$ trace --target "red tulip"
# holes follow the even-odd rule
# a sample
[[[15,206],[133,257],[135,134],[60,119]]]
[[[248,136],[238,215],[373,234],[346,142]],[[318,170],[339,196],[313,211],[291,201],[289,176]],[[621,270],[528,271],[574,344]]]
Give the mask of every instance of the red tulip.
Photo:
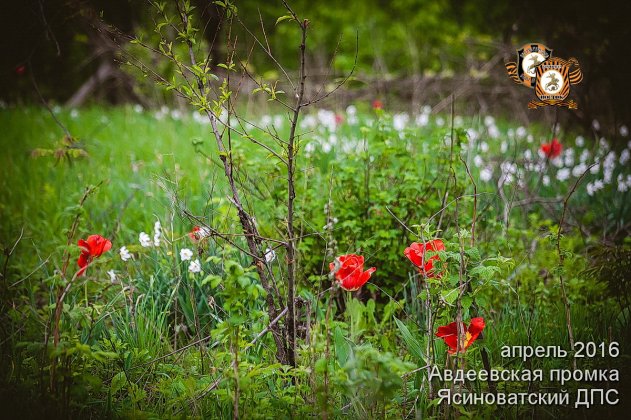
[[[26,66],[22,64],[22,65],[17,66],[15,69],[15,73],[20,76],[25,74],[26,70]]]
[[[376,271],[375,266],[365,271],[364,270],[364,258],[365,257],[353,254],[339,256],[334,263],[330,263],[330,269],[334,274],[337,282],[344,290],[351,291],[355,291],[362,287],[370,278],[372,273]],[[337,267],[337,271],[334,271]]]
[[[562,146],[560,142],[559,142],[557,138],[553,138],[552,143],[542,143],[540,150],[544,153],[547,158],[555,158],[559,156],[562,150]]]
[[[374,99],[372,103],[372,108],[375,110],[379,109],[383,109],[383,104],[381,100],[377,99]]]
[[[343,124],[344,120],[344,116],[339,114],[336,114],[335,116],[335,120],[336,126]]]
[[[484,328],[485,326],[484,320],[482,317],[479,317],[471,319],[468,329],[465,323],[462,324],[464,333],[464,336],[461,336],[461,341],[460,350],[463,352],[476,340]],[[448,354],[455,354],[458,349],[458,330],[456,322],[453,322],[448,325],[439,327],[436,333],[437,337],[442,338],[449,347]]]
[[[82,249],[77,263],[80,268],[79,272],[77,273],[77,277],[83,275],[87,269],[88,266],[94,258],[98,258],[105,252],[111,249],[112,245],[111,241],[99,235],[90,235],[86,240],[80,239],[77,244]]]
[[[442,240],[436,239],[423,243],[412,243],[409,247],[405,249],[404,254],[414,265],[418,267],[422,274],[426,275],[429,278],[440,277],[440,273],[436,273],[434,270],[434,262],[440,260],[439,256],[435,254],[430,257],[426,260],[425,255],[427,251],[437,252],[446,250]]]

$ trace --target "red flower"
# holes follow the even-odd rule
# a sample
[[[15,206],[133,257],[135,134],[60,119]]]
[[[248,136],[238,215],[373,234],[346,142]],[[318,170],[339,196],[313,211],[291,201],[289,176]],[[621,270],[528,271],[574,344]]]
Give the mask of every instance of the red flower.
[[[188,234],[188,235],[190,239],[193,243],[196,243],[204,239],[209,236],[210,236],[210,230],[206,227],[195,226]]]
[[[462,323],[464,334],[461,338],[461,351],[463,352],[474,342],[485,327],[484,319],[482,317],[472,318],[469,326],[467,330],[466,324]],[[447,351],[451,354],[457,353],[458,342],[458,330],[456,322],[453,322],[448,325],[439,327],[436,333],[436,336],[443,339],[446,344],[451,348]]]
[[[83,275],[87,269],[87,267],[93,259],[101,256],[105,252],[111,249],[112,245],[111,241],[99,235],[90,235],[86,240],[80,239],[77,244],[82,249],[77,263],[80,268],[79,272],[77,273],[77,277]]]
[[[337,126],[341,125],[344,121],[344,116],[340,114],[336,114],[335,116],[335,120],[336,126]]]
[[[433,272],[434,266],[434,262],[440,260],[439,256],[435,254],[430,257],[425,262],[425,255],[427,251],[437,252],[446,250],[442,240],[436,239],[421,244],[415,242],[405,249],[404,254],[412,263],[418,267],[422,274],[423,274],[430,278],[439,277],[440,273]]]
[[[559,142],[557,138],[553,138],[552,143],[543,143],[539,149],[544,153],[547,158],[555,158],[559,156],[562,150],[562,146],[560,142]]]
[[[338,283],[344,290],[351,291],[355,291],[362,287],[370,278],[372,273],[376,271],[375,266],[365,271],[364,270],[364,258],[365,257],[353,254],[339,256],[334,263],[330,263],[330,270],[333,272]],[[337,265],[337,271],[335,271]]]
[[[372,103],[372,108],[375,110],[379,109],[383,109],[383,104],[381,100],[377,99],[374,99]]]
[[[24,74],[25,74],[26,70],[26,66],[22,64],[23,65],[18,65],[15,69],[15,73],[20,76]]]

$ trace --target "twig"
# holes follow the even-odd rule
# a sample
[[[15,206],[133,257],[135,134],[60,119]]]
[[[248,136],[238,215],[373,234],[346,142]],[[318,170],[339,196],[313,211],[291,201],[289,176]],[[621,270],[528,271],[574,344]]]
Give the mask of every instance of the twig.
[[[287,306],[288,310],[287,331],[288,360],[290,365],[296,367],[296,336],[295,315],[296,261],[296,239],[294,233],[294,201],[296,196],[295,187],[295,170],[297,149],[296,144],[296,130],[304,96],[306,76],[305,58],[307,31],[309,21],[305,19],[301,21],[288,4],[283,0],[283,4],[292,16],[294,21],[298,24],[301,30],[300,58],[299,85],[296,95],[296,101],[289,134],[287,148],[287,186],[288,190],[287,205],[287,271],[288,279]]]
[[[10,250],[8,248],[4,250],[5,258],[5,262],[4,262],[2,274],[1,274],[3,279],[6,279],[6,275],[9,261],[14,252],[15,249],[21,240],[23,236],[24,231],[24,227],[22,226],[20,234],[18,238]],[[24,280],[24,279],[23,279],[11,285],[11,287],[12,287]],[[31,274],[25,278],[26,280],[30,275]]]
[[[565,309],[566,323],[571,350],[574,351],[574,339],[571,315],[570,305],[566,290],[562,271],[565,258],[565,256],[561,249],[560,241],[561,239],[561,233],[569,200],[584,177],[596,163],[594,163],[586,169],[576,181],[566,196],[564,202],[562,214],[559,222],[556,241],[556,245],[559,261],[559,279],[561,287],[563,301]],[[576,358],[572,358],[572,363],[573,369],[576,369]]]

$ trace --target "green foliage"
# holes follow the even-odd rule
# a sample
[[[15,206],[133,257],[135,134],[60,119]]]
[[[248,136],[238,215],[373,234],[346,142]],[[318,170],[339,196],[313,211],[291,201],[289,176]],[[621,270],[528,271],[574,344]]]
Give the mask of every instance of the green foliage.
[[[393,116],[359,111],[357,124],[340,124],[335,133],[340,141],[358,141],[351,153],[322,147],[320,132],[302,135],[302,169],[298,183],[298,223],[301,230],[299,294],[305,303],[298,319],[300,351],[296,370],[277,363],[271,333],[257,338],[270,321],[265,310],[266,295],[248,257],[234,247],[217,246],[214,241],[192,244],[187,236],[193,222],[182,215],[182,208],[204,216],[203,221],[224,232],[239,222],[218,174],[215,146],[207,140],[208,126],[187,115],[161,111],[137,112],[131,109],[83,109],[75,120],[66,109],[59,111],[90,156],[68,164],[50,159],[31,159],[29,150],[53,147],[60,134],[44,111],[25,108],[2,111],[7,153],[0,157],[0,187],[5,199],[0,204],[2,248],[10,252],[24,227],[23,235],[7,262],[8,287],[3,290],[2,386],[18,401],[42,401],[24,408],[24,413],[65,412],[77,415],[124,417],[232,416],[238,387],[239,415],[249,418],[318,416],[326,409],[330,417],[398,417],[402,411],[440,417],[444,409],[428,399],[426,364],[448,364],[447,347],[434,336],[437,327],[453,321],[461,304],[463,320],[482,315],[487,323],[484,333],[461,358],[469,369],[483,369],[481,350],[487,350],[493,368],[514,369],[524,362],[499,358],[501,345],[568,345],[559,275],[564,277],[571,307],[576,341],[618,339],[628,354],[628,289],[624,287],[626,245],[600,252],[597,239],[564,227],[557,247],[559,205],[553,213],[535,207],[528,213],[512,210],[506,227],[494,183],[481,183],[475,166],[471,167],[479,191],[475,239],[472,234],[473,199],[447,200],[438,231],[444,191],[449,181],[449,197],[471,193],[472,186],[459,158],[472,151],[463,131],[457,129],[452,156],[449,127],[433,125],[395,130]],[[232,157],[242,171],[256,170],[257,179],[243,178],[239,187],[257,192],[249,204],[263,235],[272,238],[283,225],[279,184],[286,174],[266,156],[257,156],[235,135]],[[78,248],[64,237],[77,214],[81,217],[78,238],[93,233],[112,234],[113,249],[96,260],[64,300],[60,345],[56,349],[45,333],[55,306],[56,287],[65,284],[56,270],[66,250],[70,252],[69,272],[75,269]],[[323,291],[329,289],[328,262],[345,252],[362,252],[368,266],[378,267],[369,283],[357,294]],[[447,249],[437,253],[441,277],[424,279],[402,253],[408,244],[437,237],[443,240]],[[582,218],[589,196],[579,188],[570,202],[569,220],[580,220],[588,230],[598,233],[610,217]],[[147,247],[138,244],[138,232],[150,232],[157,218],[163,223],[162,245]],[[200,262],[201,273],[191,273],[179,254],[187,247]],[[276,258],[266,266],[282,279],[283,247],[275,247]],[[82,207],[77,205],[85,187],[105,181]],[[564,368],[566,361],[539,359],[532,368]],[[568,186],[559,182],[540,190],[544,196],[566,193]],[[620,197],[607,194],[611,215],[618,214]],[[526,408],[499,410],[499,416],[525,414]],[[123,263],[117,251],[124,245],[134,257]],[[482,411],[466,407],[461,415],[481,415]],[[522,392],[526,384],[502,384]],[[427,328],[428,302],[434,331]],[[488,384],[475,382],[470,387],[485,390]],[[112,283],[108,271],[113,269],[117,279]],[[470,286],[460,293],[460,281]],[[500,154],[492,144],[489,155]],[[51,368],[56,369],[51,391]],[[263,136],[255,128],[249,135]]]

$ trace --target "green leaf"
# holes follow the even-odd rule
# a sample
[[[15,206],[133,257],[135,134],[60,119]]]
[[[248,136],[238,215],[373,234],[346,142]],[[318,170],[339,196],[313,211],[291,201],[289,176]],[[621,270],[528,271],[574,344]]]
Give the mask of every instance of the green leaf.
[[[444,300],[450,305],[454,303],[458,296],[459,290],[458,286],[456,288],[449,290],[445,291],[445,290],[441,291],[441,295]]]
[[[222,278],[220,276],[216,275],[208,275],[202,280],[201,285],[203,286],[209,283],[210,283],[211,288],[216,288],[222,282]]]
[[[277,25],[282,22],[286,20],[289,20],[294,18],[290,15],[285,15],[278,18],[275,25]]]
[[[395,317],[395,321],[399,330],[408,350],[417,361],[417,363],[421,364],[426,364],[427,362],[422,350],[421,344],[411,333],[405,324],[397,318]]]
[[[113,394],[117,393],[120,390],[126,385],[126,378],[125,373],[126,372],[122,371],[118,373],[112,378],[112,379],[110,387],[110,393]]]
[[[349,344],[341,331],[340,327],[336,327],[334,334],[334,339],[336,356],[340,366],[345,366],[348,360],[350,352],[352,351]]]

